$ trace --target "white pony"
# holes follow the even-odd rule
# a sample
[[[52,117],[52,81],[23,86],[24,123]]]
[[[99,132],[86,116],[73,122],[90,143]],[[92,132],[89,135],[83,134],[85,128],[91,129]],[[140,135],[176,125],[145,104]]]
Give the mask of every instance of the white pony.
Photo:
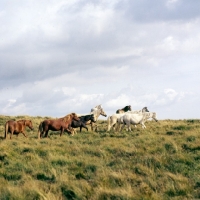
[[[119,118],[117,121],[118,125],[119,131],[123,129],[126,124],[127,126],[128,131],[131,131],[131,124],[135,125],[140,124],[142,125],[142,128],[146,128],[145,124],[144,124],[147,120],[151,118],[155,120],[156,122],[158,121],[156,115],[156,113],[154,112],[143,112],[139,113],[136,114],[135,112],[135,114],[127,113]],[[121,128],[120,130],[120,124],[123,123],[122,127]]]
[[[107,117],[107,115],[103,109],[102,105],[100,105],[102,104],[98,105],[91,109],[90,115],[91,114],[95,115],[94,116],[94,118],[95,122],[92,122],[91,120],[86,123],[86,125],[92,124],[91,125],[92,132],[93,131],[95,127],[95,131],[97,131],[97,125],[96,123],[100,115],[105,116],[103,117]],[[85,115],[78,114],[78,117],[83,116]]]
[[[115,130],[115,126],[117,122],[118,119],[127,113],[132,113],[132,114],[136,113],[149,112],[147,108],[148,107],[144,107],[142,110],[136,111],[129,111],[125,113],[119,114],[114,114],[108,117],[107,120],[108,126],[107,131],[110,131],[112,127],[113,129],[114,130]],[[118,126],[117,129],[119,128]]]

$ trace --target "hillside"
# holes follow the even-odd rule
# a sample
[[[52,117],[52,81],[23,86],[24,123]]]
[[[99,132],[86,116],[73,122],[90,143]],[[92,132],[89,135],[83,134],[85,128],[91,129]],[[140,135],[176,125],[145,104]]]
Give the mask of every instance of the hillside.
[[[70,136],[66,133],[60,137],[58,132],[50,132],[50,138],[37,140],[37,129],[39,124],[44,118],[40,117],[20,116],[16,117],[0,116],[0,199],[27,200],[42,200],[87,199],[91,200],[118,199],[122,200],[141,199],[154,199],[158,200],[163,199],[196,199],[200,198],[200,120],[163,120],[158,122],[150,121],[146,122],[147,129],[143,130],[140,125],[131,132],[123,131],[119,133],[111,132],[106,132],[107,125],[105,121],[98,121],[99,132],[92,132],[90,128],[88,132],[84,129],[81,134],[78,130],[78,135]],[[26,129],[28,137],[27,140],[21,133],[18,137],[13,136],[12,140],[8,139],[4,141],[4,125],[7,120],[10,119],[22,119],[24,118],[33,120],[34,131]]]

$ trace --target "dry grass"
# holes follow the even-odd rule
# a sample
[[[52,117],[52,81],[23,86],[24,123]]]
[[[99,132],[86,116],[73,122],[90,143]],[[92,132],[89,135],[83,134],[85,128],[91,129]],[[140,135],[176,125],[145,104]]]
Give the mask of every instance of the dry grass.
[[[150,121],[146,123],[147,129],[144,130],[139,126],[131,132],[124,131],[119,133],[111,132],[106,132],[107,126],[106,121],[98,121],[99,130],[97,133],[90,130],[88,132],[84,131],[72,137],[65,133],[61,138],[57,132],[50,132],[50,138],[37,140],[37,127],[44,118],[38,117],[22,116],[16,117],[0,116],[0,131],[1,135],[0,156],[0,199],[27,199],[46,199],[50,200],[79,199],[103,200],[106,199],[121,199],[125,200],[138,199],[196,199],[200,198],[200,178],[199,174],[200,166],[200,124],[199,120],[165,120],[158,123]],[[4,141],[4,124],[9,118],[18,119],[22,119],[27,118],[32,119],[35,128],[34,132],[27,129],[28,140],[21,133],[18,138],[14,136],[12,140],[8,139]]]

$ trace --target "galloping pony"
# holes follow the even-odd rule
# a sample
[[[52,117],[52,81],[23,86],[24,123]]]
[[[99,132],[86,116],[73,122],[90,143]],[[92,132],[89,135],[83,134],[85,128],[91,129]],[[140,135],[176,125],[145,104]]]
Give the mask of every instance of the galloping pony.
[[[142,110],[130,111],[125,112],[120,114],[114,114],[108,117],[107,121],[108,125],[107,131],[110,131],[112,127],[115,131],[115,126],[117,123],[117,119],[118,119],[124,115],[124,114],[129,113],[133,113],[131,114],[138,113],[148,112],[150,111],[146,108],[148,107],[143,107]],[[119,128],[120,127],[116,128],[119,129]]]
[[[143,107],[142,110],[136,111],[128,111],[128,113],[136,114],[139,113],[149,112],[148,108],[147,107]]]
[[[71,124],[73,119],[74,120],[79,121],[79,119],[76,113],[72,113],[70,114],[69,114],[64,117],[56,119],[48,119],[41,122],[38,129],[38,139],[39,139],[45,134],[44,138],[45,137],[48,137],[48,134],[49,130],[54,131],[59,131],[60,129],[60,137],[63,133],[65,129],[68,133],[71,133],[71,131],[69,127]]]
[[[104,108],[100,105],[99,105],[95,107],[91,109],[91,110],[90,114],[94,114],[95,120],[96,122],[91,122],[93,121],[90,122],[92,131],[94,130],[97,131],[97,124],[96,123],[98,119],[99,116],[101,115],[105,117],[107,117],[107,115],[103,109]],[[95,126],[95,130],[94,128]]]
[[[16,121],[12,120],[10,120],[6,122],[5,125],[5,139],[7,138],[7,134],[10,133],[10,139],[12,138],[13,134],[16,134],[18,137],[19,133],[21,133],[26,137],[27,137],[25,133],[25,128],[28,127],[29,127],[29,129],[33,130],[33,128],[32,121],[30,120],[20,120]]]
[[[85,124],[87,125],[91,125],[91,129],[93,132],[93,130],[97,131],[97,126],[96,122],[97,122],[99,116],[101,115],[105,117],[107,116],[107,115],[103,109],[104,108],[100,105],[98,105],[91,109],[91,112],[89,113],[94,115],[94,118],[95,122],[93,122],[90,120]],[[82,114],[78,115],[80,117],[85,115],[80,115]]]
[[[127,106],[123,107],[125,108],[119,109],[115,112],[118,114],[119,114],[129,111],[131,111],[131,105],[129,105]]]
[[[87,115],[79,117],[80,120],[78,121],[72,120],[71,127],[73,128],[73,132],[72,135],[75,135],[73,134],[78,132],[76,132],[76,128],[80,127],[80,133],[83,127],[84,128],[88,131],[88,126],[87,128],[86,124],[88,121],[95,122],[96,122],[94,116],[94,114],[90,114],[88,115]]]
[[[147,120],[151,118],[155,120],[157,123],[158,119],[157,121],[157,116],[155,112],[141,112],[143,113],[138,113],[130,114],[132,113],[127,113],[122,116],[117,120],[118,124],[123,124],[121,128],[122,129],[118,128],[120,129],[118,130],[122,130],[126,124],[127,126],[127,130],[130,131],[131,131],[131,124],[135,125],[140,124],[141,124],[143,129],[146,128],[145,124],[144,124]],[[117,126],[119,127],[121,126]]]

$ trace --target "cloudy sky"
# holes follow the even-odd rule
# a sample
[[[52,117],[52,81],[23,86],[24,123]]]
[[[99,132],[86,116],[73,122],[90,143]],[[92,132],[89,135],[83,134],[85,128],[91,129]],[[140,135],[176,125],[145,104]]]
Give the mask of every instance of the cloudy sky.
[[[82,113],[89,113],[91,109],[100,103],[108,115],[113,114],[118,109],[130,104],[133,110],[140,110],[146,105],[150,111],[156,111],[159,119],[183,119],[200,118],[200,80],[199,76],[200,54],[200,0],[194,0],[110,0],[44,0],[40,1],[26,0],[1,0],[0,13],[0,97],[0,115],[21,115],[61,117],[71,112]]]

